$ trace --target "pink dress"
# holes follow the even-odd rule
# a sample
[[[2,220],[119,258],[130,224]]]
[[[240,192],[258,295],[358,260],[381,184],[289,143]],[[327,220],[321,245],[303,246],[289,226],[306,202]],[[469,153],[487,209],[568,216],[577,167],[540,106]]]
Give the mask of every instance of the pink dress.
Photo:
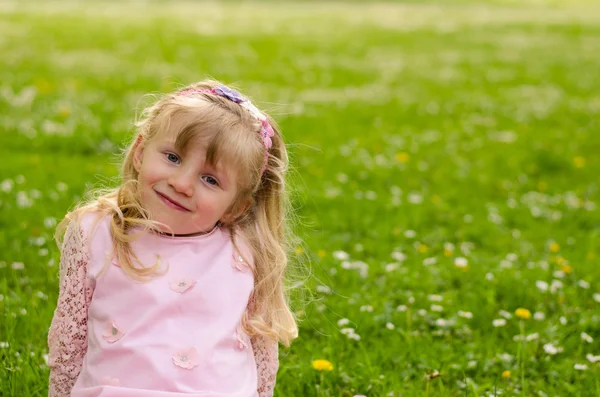
[[[265,337],[250,337],[241,329],[241,319],[248,307],[254,281],[250,265],[242,257],[249,258],[247,247],[236,240],[244,255],[237,252],[226,229],[217,228],[205,235],[190,237],[159,236],[146,233],[132,243],[133,252],[145,266],[159,262],[164,273],[148,282],[138,282],[125,275],[117,261],[113,259],[108,217],[101,218],[93,229],[95,213],[83,217],[80,227],[70,227],[64,239],[60,273],[60,294],[48,336],[50,377],[49,396],[54,397],[173,397],[177,396],[228,397],[259,397],[272,396],[278,367],[278,343]]]

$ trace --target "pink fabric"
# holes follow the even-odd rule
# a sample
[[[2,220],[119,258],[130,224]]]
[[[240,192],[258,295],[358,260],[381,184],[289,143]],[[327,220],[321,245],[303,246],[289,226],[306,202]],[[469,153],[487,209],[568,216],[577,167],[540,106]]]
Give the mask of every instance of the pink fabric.
[[[227,232],[216,227],[210,234],[195,237],[175,238],[146,234],[131,244],[133,251],[145,265],[154,264],[159,259],[166,273],[147,282],[136,282],[126,276],[112,256],[108,218],[101,219],[93,230],[94,215],[86,215],[79,228],[71,227],[66,234],[61,261],[61,285],[58,303],[49,333],[49,365],[51,369],[49,393],[50,397],[114,397],[153,396],[157,397],[188,396],[219,397],[272,397],[278,365],[276,341],[261,337],[250,338],[242,330],[240,321],[247,308],[254,281],[248,264],[241,263]]]

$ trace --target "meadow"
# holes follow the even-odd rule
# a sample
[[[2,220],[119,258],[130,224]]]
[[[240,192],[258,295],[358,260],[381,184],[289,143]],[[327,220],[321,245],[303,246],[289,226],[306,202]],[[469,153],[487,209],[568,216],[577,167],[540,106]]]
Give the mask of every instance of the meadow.
[[[47,332],[58,294],[59,251],[53,239],[55,225],[89,188],[118,184],[118,151],[128,143],[137,114],[155,95],[210,76],[243,89],[277,120],[287,140],[293,166],[290,177],[293,204],[297,211],[296,233],[302,238],[291,259],[306,266],[306,282],[295,294],[294,309],[300,320],[300,337],[288,348],[282,348],[275,396],[540,396],[600,396],[600,127],[600,5],[593,1],[539,1],[365,3],[361,2],[226,2],[222,3],[160,2],[25,3],[5,1],[0,4],[0,337],[0,396],[47,396]]]

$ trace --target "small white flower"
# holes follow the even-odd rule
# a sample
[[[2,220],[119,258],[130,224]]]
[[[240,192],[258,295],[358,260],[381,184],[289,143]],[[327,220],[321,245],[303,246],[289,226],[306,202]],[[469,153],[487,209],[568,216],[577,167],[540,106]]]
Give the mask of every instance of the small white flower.
[[[407,230],[404,232],[404,236],[407,238],[414,238],[416,236],[416,232],[413,230]]]
[[[350,320],[346,318],[341,318],[343,319],[338,320],[337,324],[339,325],[337,326],[341,326],[348,325],[350,322]]]
[[[555,294],[558,290],[563,288],[563,284],[561,281],[557,280],[553,280],[551,284],[550,289],[551,293]]]
[[[13,262],[11,265],[12,269],[17,270],[23,270],[25,266],[24,263],[20,262]]]
[[[594,293],[593,296],[593,298],[595,301],[600,303],[600,293]]]
[[[536,281],[536,286],[541,292],[545,292],[547,291],[549,286],[547,282],[541,280],[537,280],[539,281]]]
[[[9,343],[10,342],[1,342],[0,340],[0,348],[8,348],[10,346]]]
[[[525,339],[527,341],[531,341],[539,339],[539,334],[537,333],[533,333],[531,334],[526,336]]]
[[[585,364],[575,364],[574,367],[575,370],[578,370],[583,371],[588,369],[588,366]]]
[[[580,335],[583,340],[589,343],[591,343],[593,342],[593,338],[591,336],[584,332],[583,331]]]
[[[564,272],[560,270],[557,270],[553,272],[553,277],[558,278],[556,279],[561,279],[565,277],[565,273]]]
[[[511,319],[512,317],[511,313],[508,312],[504,310],[500,310],[499,313],[499,315],[507,319]]]
[[[397,311],[402,312],[403,312],[407,310],[407,306],[405,305],[399,305],[396,309]]]
[[[398,251],[394,251],[391,255],[393,259],[398,260],[396,261],[403,262],[405,259],[406,261],[406,255],[403,253]]]
[[[444,298],[440,295],[432,294],[433,295],[429,295],[428,298],[430,301],[437,302],[441,302],[443,299]]]
[[[440,327],[445,327],[449,325],[448,321],[442,318],[440,318],[436,320],[436,325]]]
[[[390,330],[393,330],[395,327],[393,323],[389,322],[386,324],[386,328]]]
[[[471,319],[473,318],[473,314],[470,312],[466,311],[460,311],[459,309],[458,314],[459,316],[464,318]]]
[[[349,254],[344,251],[338,250],[339,251],[334,251],[332,254],[335,259],[345,261],[349,259],[350,258]]]
[[[424,316],[428,313],[425,311],[427,310],[421,309],[417,311],[417,314],[423,317]]]
[[[493,320],[492,325],[495,327],[502,327],[506,325],[506,320],[502,318],[498,319]]]
[[[513,267],[513,263],[507,260],[501,260],[499,266],[502,269],[509,269]]]
[[[454,263],[455,266],[460,268],[464,268],[468,266],[468,261],[466,258],[462,257],[456,257]]]
[[[506,259],[512,262],[516,261],[518,257],[517,254],[513,253],[509,253],[506,255]]]
[[[0,184],[0,190],[1,190],[6,193],[8,193],[12,191],[14,185],[13,181],[9,179],[4,179]]]
[[[490,281],[494,280],[494,276],[491,272],[487,272],[489,273],[486,273],[485,278],[489,281]]]
[[[590,283],[584,280],[579,280],[578,283],[579,286],[584,289],[589,289],[590,287]]]
[[[363,312],[373,312],[373,307],[370,305],[364,305],[360,307],[360,311]]]
[[[416,192],[411,192],[410,194],[409,192],[407,199],[409,203],[414,204],[421,204],[423,201],[423,197],[420,193]]]
[[[498,357],[502,360],[506,362],[510,362],[514,360],[514,356],[511,355],[507,353],[503,353],[498,355]]]
[[[316,288],[317,291],[324,294],[331,294],[331,292],[332,292],[330,287],[323,285],[318,285]]]
[[[424,258],[423,264],[424,266],[428,266],[435,265],[437,262],[437,258],[434,257]]]
[[[533,316],[535,320],[542,321],[545,319],[545,314],[542,312],[535,312]]]
[[[563,316],[562,315],[559,319],[559,320],[562,325],[566,325],[567,323],[567,319]]]
[[[555,355],[563,351],[563,350],[564,349],[555,347],[553,344],[549,343],[545,344],[544,344],[543,348],[546,353],[551,355]]]
[[[440,305],[431,305],[430,310],[431,308],[431,311],[437,312],[441,312],[443,311],[443,307]]]
[[[587,354],[586,357],[591,363],[595,363],[599,361],[600,361],[600,355],[596,356],[595,356],[591,354]]]

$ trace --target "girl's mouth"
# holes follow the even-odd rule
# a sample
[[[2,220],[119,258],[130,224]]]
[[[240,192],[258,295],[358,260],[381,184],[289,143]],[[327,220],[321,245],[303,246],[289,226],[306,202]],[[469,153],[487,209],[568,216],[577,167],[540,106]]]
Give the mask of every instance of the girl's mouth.
[[[189,210],[180,204],[175,201],[171,199],[167,196],[161,193],[157,192],[158,195],[165,204],[170,207],[177,210],[184,212],[189,212]]]

